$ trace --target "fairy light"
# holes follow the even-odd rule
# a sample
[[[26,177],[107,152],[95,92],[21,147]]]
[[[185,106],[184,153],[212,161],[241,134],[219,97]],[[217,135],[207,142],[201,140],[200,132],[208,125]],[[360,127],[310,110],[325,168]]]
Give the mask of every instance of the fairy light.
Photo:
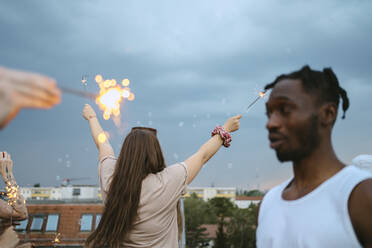
[[[7,182],[6,189],[8,200],[8,205],[13,206],[15,204],[18,197],[18,185],[12,184],[9,182]]]
[[[11,226],[12,224],[13,208],[16,203],[16,202],[18,198],[18,185],[14,184],[12,184],[9,180],[6,184],[6,193],[8,200],[8,205],[11,206],[11,211],[10,222]]]

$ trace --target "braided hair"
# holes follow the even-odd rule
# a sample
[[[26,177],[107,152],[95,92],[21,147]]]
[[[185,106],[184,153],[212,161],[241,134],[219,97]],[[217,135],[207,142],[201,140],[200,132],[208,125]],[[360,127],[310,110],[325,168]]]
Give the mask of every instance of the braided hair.
[[[341,86],[340,88],[339,82],[335,74],[331,68],[325,68],[321,71],[312,70],[307,64],[301,70],[297,71],[287,74],[283,74],[277,77],[274,82],[266,85],[264,89],[266,93],[266,91],[273,88],[280,81],[284,79],[300,79],[306,92],[312,94],[317,94],[318,98],[318,103],[322,103],[331,102],[335,104],[338,108],[341,97],[342,103],[343,114],[342,119],[346,118],[345,117],[345,113],[349,107],[350,103],[348,98],[347,93]]]

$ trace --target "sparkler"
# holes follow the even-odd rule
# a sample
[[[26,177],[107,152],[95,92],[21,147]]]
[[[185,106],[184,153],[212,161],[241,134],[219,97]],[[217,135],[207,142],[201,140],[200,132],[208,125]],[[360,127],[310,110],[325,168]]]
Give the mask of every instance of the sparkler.
[[[104,111],[103,116],[104,119],[107,120],[112,116],[116,117],[120,115],[120,104],[124,98],[129,101],[133,101],[135,97],[134,93],[130,90],[129,86],[130,82],[128,79],[123,79],[122,84],[123,88],[117,82],[115,79],[110,79],[104,80],[102,76],[98,74],[95,78],[96,83],[100,86],[100,93],[96,98],[96,102],[103,111]]]
[[[246,110],[248,110],[258,101],[265,96],[266,92],[267,91],[261,91],[260,93],[259,91],[259,96],[248,106]]]
[[[60,233],[56,233],[56,235],[53,241],[54,245],[60,243],[60,239],[59,239],[61,234]],[[54,247],[56,247],[55,245]]]
[[[90,93],[74,89],[63,87],[59,87],[62,92],[74,95],[81,97],[82,97],[95,100],[97,97],[97,95],[93,93]]]
[[[103,117],[107,121],[112,115],[116,117],[120,115],[120,105],[124,98],[128,100],[128,101],[132,101],[136,98],[134,94],[129,87],[128,87],[130,83],[129,79],[122,79],[121,85],[114,79],[110,79],[104,80],[101,75],[97,74],[95,78],[96,83],[100,86],[100,90],[99,94],[89,93],[85,91],[82,91],[65,87],[60,87],[62,92],[94,100],[98,105],[103,112],[104,110]],[[87,80],[84,75],[81,82],[86,88]]]

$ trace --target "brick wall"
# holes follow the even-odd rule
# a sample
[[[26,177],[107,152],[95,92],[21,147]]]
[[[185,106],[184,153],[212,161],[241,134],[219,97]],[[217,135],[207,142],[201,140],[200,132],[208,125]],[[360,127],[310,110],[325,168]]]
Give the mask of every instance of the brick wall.
[[[37,246],[48,246],[55,245],[59,246],[66,245],[83,245],[90,232],[80,230],[80,220],[83,214],[92,214],[92,230],[94,230],[97,214],[101,214],[103,210],[103,204],[32,204],[27,206],[29,216],[27,225],[25,230],[21,231],[19,235],[22,242],[30,242]],[[57,228],[57,230],[50,232],[46,231],[47,220],[50,214],[59,214],[59,218]],[[41,230],[31,230],[33,223],[34,216],[44,216],[44,218]],[[58,234],[59,242],[57,243],[53,243]]]

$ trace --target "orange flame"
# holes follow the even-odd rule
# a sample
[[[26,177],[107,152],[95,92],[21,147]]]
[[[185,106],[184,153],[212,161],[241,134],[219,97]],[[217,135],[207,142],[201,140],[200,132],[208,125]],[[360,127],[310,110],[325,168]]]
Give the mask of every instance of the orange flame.
[[[262,90],[259,94],[259,95],[261,98],[265,96],[265,92],[263,91]]]

